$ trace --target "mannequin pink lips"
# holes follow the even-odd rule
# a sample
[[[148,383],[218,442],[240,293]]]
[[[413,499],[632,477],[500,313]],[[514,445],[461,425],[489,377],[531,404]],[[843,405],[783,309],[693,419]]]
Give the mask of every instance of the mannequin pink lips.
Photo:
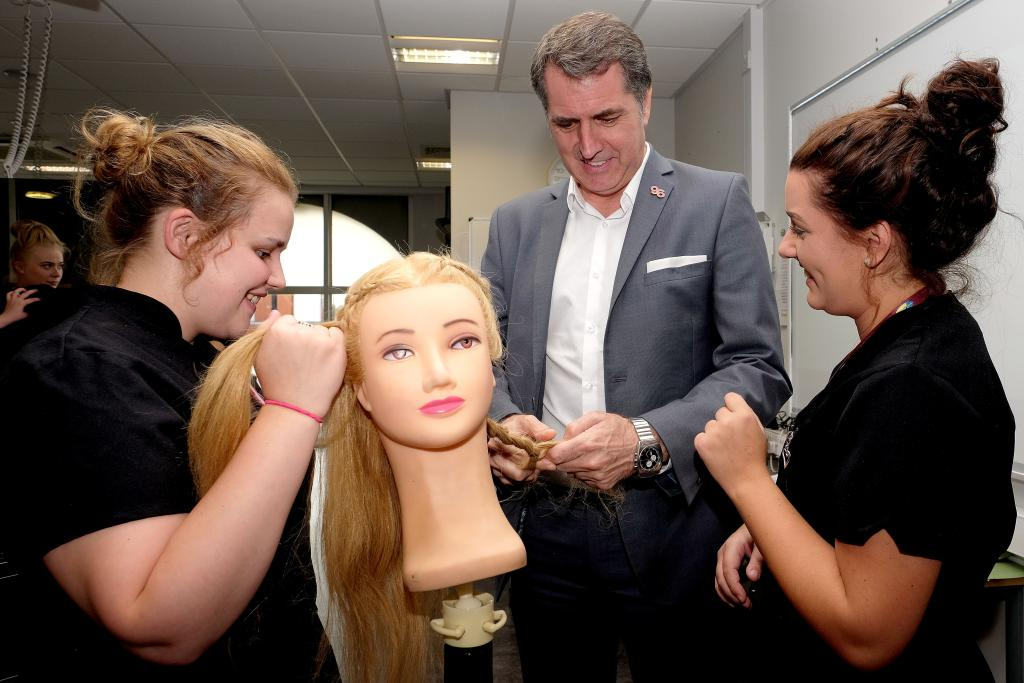
[[[450,396],[438,400],[432,401],[420,406],[418,410],[422,413],[430,415],[439,415],[453,412],[459,408],[465,403],[464,399],[457,396]]]

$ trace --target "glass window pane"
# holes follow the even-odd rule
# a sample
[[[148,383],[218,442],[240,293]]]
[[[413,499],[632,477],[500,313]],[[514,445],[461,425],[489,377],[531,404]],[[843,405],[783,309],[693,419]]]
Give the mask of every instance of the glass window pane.
[[[280,293],[271,295],[261,300],[253,317],[252,324],[257,325],[267,319],[272,310],[277,310],[284,314],[294,315],[298,320],[306,322],[321,322],[322,316],[323,294],[284,294]]]
[[[351,286],[356,279],[368,270],[377,265],[400,255],[397,249],[375,230],[351,217],[336,211],[332,211],[332,265],[331,282],[333,286]]]
[[[300,195],[295,211],[295,221],[288,247],[282,254],[282,264],[287,286],[324,286],[324,244],[323,195]]]

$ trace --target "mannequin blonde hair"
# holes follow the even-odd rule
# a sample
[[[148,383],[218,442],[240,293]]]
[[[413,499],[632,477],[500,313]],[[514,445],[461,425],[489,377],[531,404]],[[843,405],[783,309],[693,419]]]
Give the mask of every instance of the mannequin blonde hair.
[[[336,322],[323,323],[344,330],[348,358],[345,381],[325,420],[320,442],[327,452],[322,462],[323,505],[322,544],[330,602],[340,616],[340,629],[329,623],[327,632],[339,631],[342,641],[341,660],[343,678],[355,681],[421,681],[439,672],[441,638],[429,631],[429,618],[440,615],[442,591],[411,593],[405,589],[402,572],[402,532],[398,493],[391,467],[376,427],[357,400],[356,391],[365,378],[359,347],[361,313],[370,299],[379,294],[434,284],[458,284],[467,288],[481,304],[489,354],[495,363],[502,357],[502,346],[487,282],[468,266],[446,255],[416,253],[378,265],[359,279],[350,289]],[[251,422],[253,406],[250,390],[250,372],[264,332],[256,330],[230,345],[211,366],[201,387],[188,433],[194,477],[201,495],[207,491],[230,460]],[[526,468],[543,455],[528,439],[512,435],[488,419],[490,433],[527,451]]]

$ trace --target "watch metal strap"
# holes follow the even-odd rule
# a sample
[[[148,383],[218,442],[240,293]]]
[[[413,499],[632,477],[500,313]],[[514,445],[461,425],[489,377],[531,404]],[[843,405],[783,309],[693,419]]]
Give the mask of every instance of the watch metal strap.
[[[630,418],[630,419],[640,440],[641,444],[645,443],[658,442],[649,423],[643,418]]]

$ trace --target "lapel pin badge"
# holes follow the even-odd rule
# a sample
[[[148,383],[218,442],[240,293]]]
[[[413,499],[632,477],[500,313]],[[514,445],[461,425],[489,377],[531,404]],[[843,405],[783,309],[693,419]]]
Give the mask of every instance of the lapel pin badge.
[[[650,187],[650,194],[659,198],[665,198],[666,194],[665,190],[655,185]]]

